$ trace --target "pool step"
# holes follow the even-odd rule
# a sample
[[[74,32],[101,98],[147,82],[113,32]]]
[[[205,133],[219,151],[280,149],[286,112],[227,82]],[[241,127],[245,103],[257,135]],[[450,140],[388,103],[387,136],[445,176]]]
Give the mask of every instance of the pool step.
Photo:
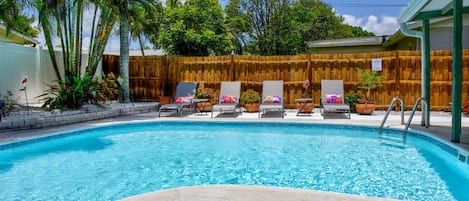
[[[404,149],[408,146],[404,145],[406,144],[405,136],[397,136],[383,135],[379,135],[379,139],[381,139],[381,144],[387,146],[395,147],[400,149]]]

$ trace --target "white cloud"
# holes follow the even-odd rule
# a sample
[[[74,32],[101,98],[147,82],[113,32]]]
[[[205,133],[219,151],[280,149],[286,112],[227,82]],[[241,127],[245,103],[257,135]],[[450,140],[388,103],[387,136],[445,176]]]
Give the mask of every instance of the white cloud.
[[[363,27],[366,30],[375,33],[375,35],[390,35],[394,33],[399,27],[397,21],[398,20],[394,17],[385,16],[381,17],[381,21],[375,16],[372,15],[368,17],[367,22]]]
[[[396,17],[387,16],[383,16],[379,17],[372,15],[368,16],[368,18],[358,18],[352,15],[344,14],[342,16],[344,19],[344,23],[348,24],[352,26],[359,26],[363,28],[365,30],[373,33],[378,36],[383,35],[391,35],[396,31],[398,30],[399,26]]]
[[[116,37],[111,36],[106,47],[105,52],[119,52],[120,50],[120,42],[118,38]]]
[[[92,35],[91,34],[91,30],[93,23],[92,24],[93,20],[94,12],[95,11],[94,6],[90,6],[90,7],[84,10],[83,13],[83,35],[88,36]],[[99,16],[99,12],[97,15]]]
[[[360,26],[360,27],[362,26],[363,18],[358,18],[354,16],[345,14],[341,16],[344,18],[344,23],[352,26]]]
[[[82,40],[82,50],[87,51],[89,50],[90,37],[84,37]]]

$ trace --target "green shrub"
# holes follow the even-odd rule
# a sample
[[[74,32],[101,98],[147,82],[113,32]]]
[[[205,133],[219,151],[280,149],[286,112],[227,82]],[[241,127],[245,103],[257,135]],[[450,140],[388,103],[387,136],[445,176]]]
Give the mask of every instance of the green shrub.
[[[246,103],[259,103],[259,102],[261,98],[258,92],[257,92],[252,89],[249,89],[241,93],[241,97],[240,98],[241,102]]]
[[[119,97],[120,92],[120,88],[117,82],[116,76],[111,72],[112,73],[106,74],[108,75],[103,74],[101,79],[98,83],[98,92],[99,90],[98,96],[98,100],[100,101],[104,101],[117,100]]]
[[[356,112],[356,105],[358,101],[358,100],[361,96],[360,94],[356,93],[349,93],[345,95],[345,102],[350,105],[351,112]]]
[[[96,81],[92,79],[91,75],[85,74],[82,79],[78,76],[65,76],[64,80],[58,80],[56,85],[49,86],[50,88],[43,94],[38,97],[44,102],[42,107],[49,109],[62,109],[60,110],[74,109],[78,108],[82,105],[88,103],[97,103],[96,97],[98,93],[98,85]]]

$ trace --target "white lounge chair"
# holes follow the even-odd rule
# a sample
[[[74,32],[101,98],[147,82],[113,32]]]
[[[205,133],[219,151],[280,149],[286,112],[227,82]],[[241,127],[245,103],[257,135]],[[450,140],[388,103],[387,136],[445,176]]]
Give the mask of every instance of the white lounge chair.
[[[268,111],[277,111],[281,112],[281,117],[284,118],[284,110],[283,89],[284,85],[283,80],[266,80],[264,81],[263,82],[263,87],[261,104],[259,106],[259,112],[258,117],[260,118],[262,114],[264,114]]]
[[[240,93],[241,83],[237,81],[233,82],[221,82],[220,91],[220,96],[218,100],[217,104],[213,105],[211,111],[211,118],[213,118],[213,112],[217,110],[220,114],[226,112],[232,112],[235,116],[236,112],[236,109],[239,108],[239,103]]]
[[[350,106],[343,101],[345,101],[344,94],[343,80],[321,80],[321,96],[320,100],[321,110],[321,114],[325,120],[327,113],[343,113],[348,114],[347,118],[350,119],[351,117],[351,113]]]
[[[163,105],[159,108],[158,117],[160,117],[161,112],[164,111],[174,111],[174,110],[180,115],[178,116],[182,116],[182,109],[186,106],[190,106],[191,108],[193,103],[192,100],[195,96],[197,84],[196,82],[179,82],[176,88],[176,94],[175,99],[174,99],[172,104],[167,104]]]

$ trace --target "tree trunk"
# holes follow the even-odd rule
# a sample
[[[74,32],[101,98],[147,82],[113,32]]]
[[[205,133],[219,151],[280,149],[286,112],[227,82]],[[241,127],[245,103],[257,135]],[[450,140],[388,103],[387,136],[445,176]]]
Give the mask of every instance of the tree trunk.
[[[114,25],[115,17],[115,15],[108,11],[101,10],[101,14],[99,18],[98,22],[96,26],[96,32],[94,38],[94,42],[93,46],[92,53],[89,54],[90,59],[88,65],[87,70],[90,75],[94,75],[96,71],[98,65],[102,58],[102,55],[104,51],[111,32]]]
[[[127,7],[127,1],[124,1],[124,4],[121,6],[120,11],[121,18],[120,25],[120,75],[122,79],[122,83],[120,83],[121,87],[121,101],[125,103],[126,103],[130,102],[129,95],[129,71],[128,67],[129,63],[129,28],[127,10],[126,5]]]
[[[53,48],[54,47],[52,41],[52,35],[49,22],[46,17],[41,17],[41,23],[44,34],[45,39],[46,43],[53,67],[55,75],[57,80],[62,80],[62,77],[60,73],[56,58],[55,52]]]

